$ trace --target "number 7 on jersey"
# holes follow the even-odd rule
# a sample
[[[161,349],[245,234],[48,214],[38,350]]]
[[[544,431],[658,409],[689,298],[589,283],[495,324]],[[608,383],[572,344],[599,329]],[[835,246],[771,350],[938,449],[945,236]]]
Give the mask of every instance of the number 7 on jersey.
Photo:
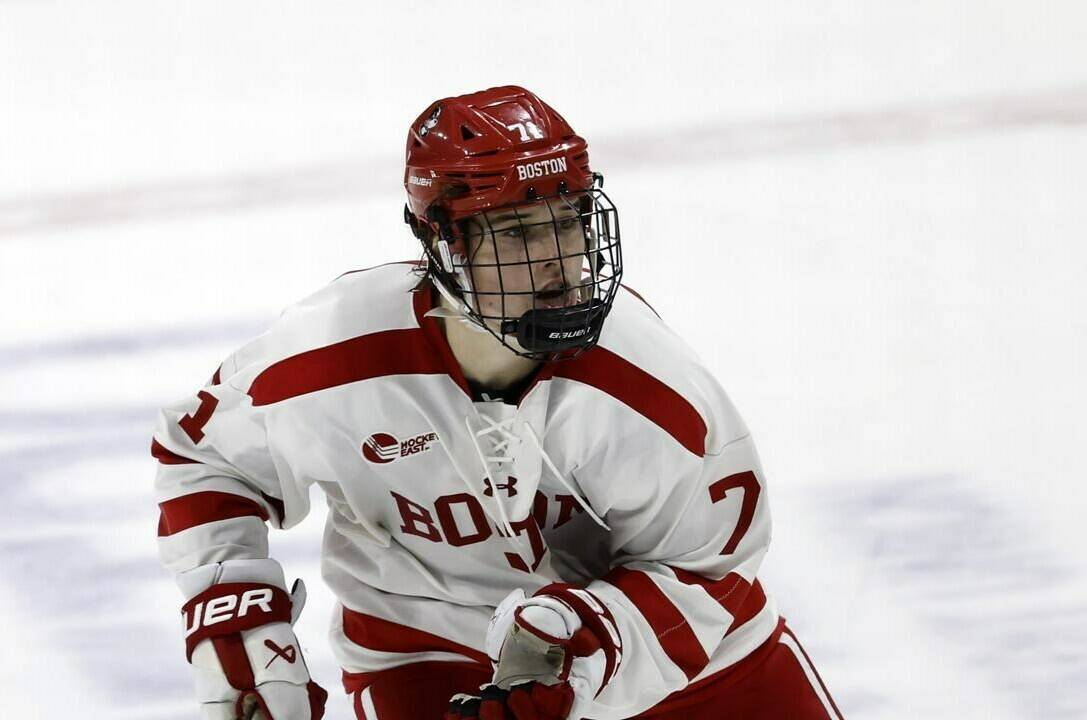
[[[761,489],[756,476],[753,471],[743,471],[726,477],[711,484],[709,488],[711,502],[716,503],[724,499],[730,490],[743,489],[743,496],[739,516],[736,527],[720,554],[727,555],[734,553],[741,540],[750,527],[754,515]]]

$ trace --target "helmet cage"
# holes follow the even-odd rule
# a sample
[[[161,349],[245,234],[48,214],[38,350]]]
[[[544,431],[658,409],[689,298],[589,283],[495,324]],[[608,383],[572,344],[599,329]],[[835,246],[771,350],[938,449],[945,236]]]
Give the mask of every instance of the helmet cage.
[[[622,269],[618,212],[601,188],[602,178],[597,174],[589,190],[568,191],[562,182],[557,193],[540,197],[530,187],[527,200],[452,221],[440,206],[432,206],[427,215],[438,234],[436,244],[423,239],[429,273],[438,289],[475,325],[485,330],[517,355],[543,361],[573,358],[595,345],[619,288]],[[539,288],[533,270],[554,263],[559,267],[559,288]],[[537,222],[529,221],[521,209],[545,207],[549,217]],[[481,290],[475,279],[485,274],[497,281],[498,289]],[[509,308],[515,298],[531,300],[529,309],[512,318],[517,309]],[[492,251],[485,262],[481,254],[488,244]],[[517,253],[510,251],[519,236],[521,243]],[[491,222],[499,213],[507,219],[499,223]],[[450,251],[453,246],[464,249],[464,253]],[[511,280],[514,273],[520,278],[516,284]]]

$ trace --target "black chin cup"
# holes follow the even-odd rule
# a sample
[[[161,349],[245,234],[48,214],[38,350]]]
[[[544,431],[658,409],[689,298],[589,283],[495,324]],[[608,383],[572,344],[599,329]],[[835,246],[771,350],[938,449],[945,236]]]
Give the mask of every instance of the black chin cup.
[[[516,336],[520,346],[530,353],[541,353],[550,354],[588,347],[596,342],[609,307],[600,299],[594,299],[569,307],[537,309],[529,310],[516,320],[507,320],[502,323],[503,334]]]

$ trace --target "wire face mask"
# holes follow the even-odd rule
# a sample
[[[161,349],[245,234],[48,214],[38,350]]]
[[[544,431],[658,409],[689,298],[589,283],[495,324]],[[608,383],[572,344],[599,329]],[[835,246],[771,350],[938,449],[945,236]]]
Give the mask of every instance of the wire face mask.
[[[486,330],[517,355],[545,361],[572,358],[596,343],[619,286],[622,269],[617,210],[598,185],[586,191],[559,193],[483,212],[452,223],[442,223],[436,247],[427,251],[436,286],[471,322]],[[467,254],[452,251],[455,246]]]

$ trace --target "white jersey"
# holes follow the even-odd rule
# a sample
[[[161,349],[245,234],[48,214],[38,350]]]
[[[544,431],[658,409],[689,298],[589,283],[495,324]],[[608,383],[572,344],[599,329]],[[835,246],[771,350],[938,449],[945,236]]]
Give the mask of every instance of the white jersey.
[[[584,586],[612,611],[620,629],[623,662],[592,708],[592,718],[629,718],[745,657],[771,635],[779,618],[755,578],[770,539],[770,522],[763,476],[749,432],[716,381],[645,303],[627,289],[619,293],[597,346],[573,360],[545,364],[522,396],[505,402],[474,399],[431,311],[431,292],[412,292],[420,280],[413,263],[397,263],[345,275],[284,313],[269,331],[228,358],[204,390],[162,412],[151,447],[158,460],[159,540],[163,562],[175,573],[227,559],[267,557],[267,523],[289,529],[309,512],[309,485],[318,484],[327,498],[328,514],[323,550],[323,576],[343,606],[333,622],[332,643],[349,687],[390,668],[421,661],[489,662],[483,650],[488,621],[497,603],[516,587],[530,593],[555,582]]]

